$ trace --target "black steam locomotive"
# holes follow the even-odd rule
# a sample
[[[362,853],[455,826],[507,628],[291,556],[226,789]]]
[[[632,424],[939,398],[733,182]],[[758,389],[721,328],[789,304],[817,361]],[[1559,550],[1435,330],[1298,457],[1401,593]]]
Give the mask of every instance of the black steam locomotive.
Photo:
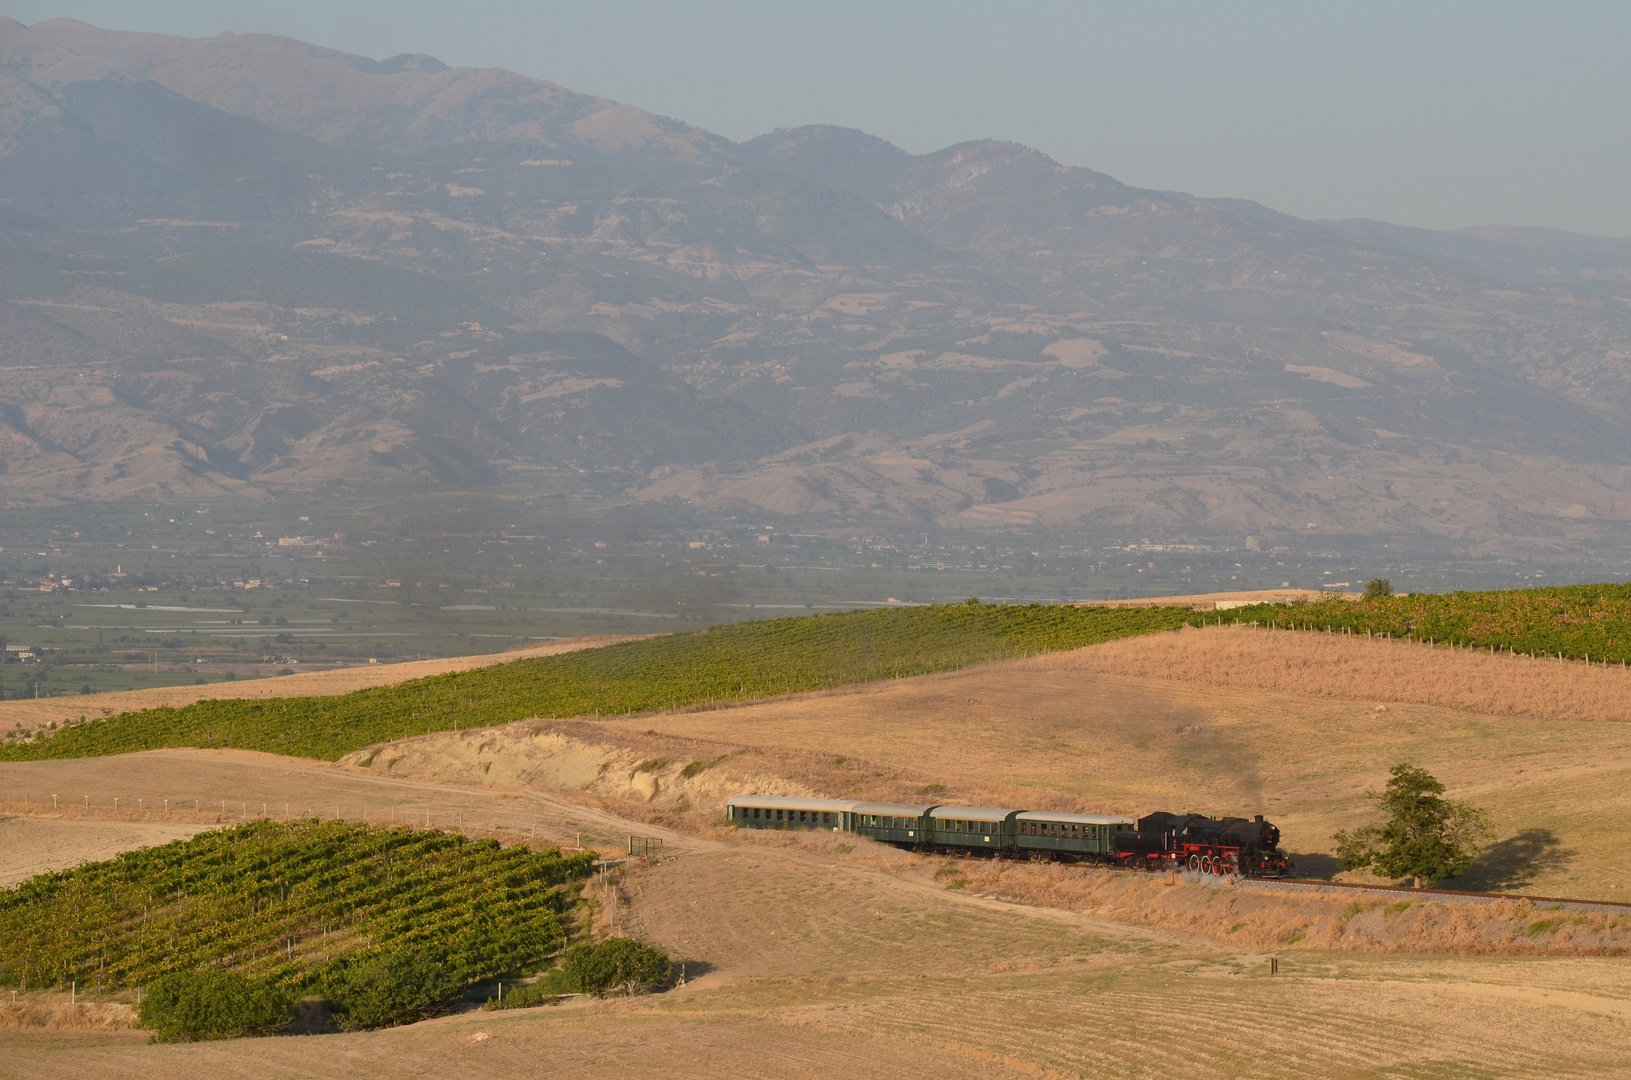
[[[1280,831],[1260,814],[1252,819],[1229,817],[1215,820],[1198,814],[1183,815],[1157,811],[1138,819],[1133,828],[1115,832],[1115,861],[1122,866],[1156,869],[1186,869],[1203,873],[1255,876],[1282,876],[1293,866],[1279,849]]]

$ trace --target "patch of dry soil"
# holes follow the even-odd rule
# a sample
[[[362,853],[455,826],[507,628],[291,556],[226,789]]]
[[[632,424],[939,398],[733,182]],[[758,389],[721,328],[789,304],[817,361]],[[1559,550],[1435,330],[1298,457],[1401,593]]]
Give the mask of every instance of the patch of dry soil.
[[[0,861],[0,888],[8,888],[40,873],[71,868],[82,863],[109,859],[124,851],[163,844],[192,836],[206,826],[200,824],[156,821],[119,821],[12,816],[0,818],[0,851],[5,855]]]

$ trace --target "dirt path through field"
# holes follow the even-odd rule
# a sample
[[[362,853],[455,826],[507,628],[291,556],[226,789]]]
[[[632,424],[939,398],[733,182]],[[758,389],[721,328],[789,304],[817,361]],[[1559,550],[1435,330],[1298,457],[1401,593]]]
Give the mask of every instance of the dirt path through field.
[[[583,845],[615,852],[624,848],[630,833],[662,837],[672,845],[691,842],[679,834],[650,826],[634,826],[613,814],[536,791],[482,789],[424,779],[383,777],[324,763],[242,751],[164,750],[112,757],[0,764],[0,803],[29,815],[50,814],[53,793],[67,814],[86,814],[105,819],[117,813],[134,822],[179,825],[181,817],[193,829],[260,818],[313,817],[452,827],[515,839],[530,836],[575,845],[581,833]]]

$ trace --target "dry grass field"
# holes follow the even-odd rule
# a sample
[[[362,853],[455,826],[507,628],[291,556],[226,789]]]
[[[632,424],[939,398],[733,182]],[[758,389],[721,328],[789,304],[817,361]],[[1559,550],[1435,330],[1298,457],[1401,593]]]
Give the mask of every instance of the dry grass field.
[[[175,686],[97,694],[0,702],[0,731],[18,726],[31,730],[51,723],[108,716],[162,706],[180,707],[204,699],[238,699],[336,695],[456,671],[611,644],[631,637],[603,636],[559,640],[497,653],[345,668],[198,686]]]
[[[161,751],[118,758],[0,764],[0,842],[41,864],[84,857],[60,832],[77,826],[191,829],[261,811],[423,821],[504,837],[617,849],[630,832],[663,837],[676,858],[624,869],[612,892],[589,888],[589,923],[650,939],[687,964],[688,985],[650,998],[454,1016],[394,1032],[148,1047],[141,1032],[0,1025],[0,1077],[118,1076],[486,1076],[505,1071],[584,1077],[973,1076],[1406,1078],[1631,1076],[1631,916],[1423,898],[1403,909],[1394,899],[1114,874],[1074,868],[945,860],[827,836],[739,833],[714,826],[722,799],[740,790],[1140,812],[1157,808],[1266,813],[1281,826],[1303,873],[1331,875],[1330,833],[1364,820],[1365,798],[1398,759],[1424,765],[1493,815],[1500,839],[1459,886],[1631,901],[1619,827],[1631,809],[1631,732],[1616,708],[1631,691],[1621,671],[1311,634],[1209,628],[931,676],[724,708],[609,720],[541,721],[385,743],[332,766],[239,752]],[[42,806],[52,792],[80,818],[46,823]]]
[[[644,999],[585,1002],[503,1013],[468,1013],[389,1032],[148,1047],[139,1032],[0,1028],[0,1076],[39,1079],[97,1074],[138,1078],[204,1074],[216,1078],[536,1075],[583,1077],[1158,1077],[1174,1075],[1276,1077],[1599,1077],[1625,1075],[1625,1030],[1631,1015],[1631,970],[1620,960],[1387,955],[1322,951],[1278,952],[1279,975],[1269,975],[1269,952],[1063,910],[1017,905],[934,885],[900,865],[913,857],[755,836],[700,844],[686,855],[629,871],[621,882],[624,926],[687,962],[688,985]]]

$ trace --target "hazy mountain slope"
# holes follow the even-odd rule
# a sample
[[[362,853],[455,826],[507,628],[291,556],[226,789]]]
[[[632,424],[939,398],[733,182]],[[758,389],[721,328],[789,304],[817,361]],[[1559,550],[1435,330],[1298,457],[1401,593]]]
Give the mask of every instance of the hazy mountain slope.
[[[424,54],[380,62],[271,35],[222,35],[200,40],[102,30],[74,20],[56,19],[31,27],[32,33],[83,62],[99,61],[133,79],[151,80],[183,96],[282,130],[299,132],[330,144],[375,143],[401,151],[464,141],[524,140],[546,147],[640,152],[689,163],[710,160],[728,143],[701,130],[627,106],[498,69],[452,69]]]
[[[1488,229],[1446,234],[1369,222],[1305,222],[1249,202],[1141,190],[1010,143],[981,140],[917,157],[859,131],[820,126],[777,131],[739,146],[684,124],[506,72],[449,69],[423,54],[378,62],[263,34],[192,40],[111,32],[61,19],[32,28],[0,20],[0,233],[16,246],[0,266],[0,383],[9,497],[126,493],[194,484],[277,487],[335,482],[519,483],[791,513],[1218,538],[1340,535],[1447,541],[1485,552],[1620,542],[1631,508],[1631,244],[1534,230]]]

